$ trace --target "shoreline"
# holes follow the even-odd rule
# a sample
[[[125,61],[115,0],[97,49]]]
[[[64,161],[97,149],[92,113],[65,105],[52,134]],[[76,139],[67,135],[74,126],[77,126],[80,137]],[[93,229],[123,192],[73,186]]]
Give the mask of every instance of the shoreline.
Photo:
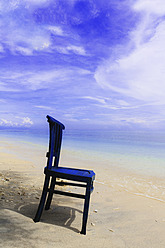
[[[10,247],[52,247],[55,243],[57,248],[64,247],[70,248],[75,247],[79,244],[80,248],[85,246],[88,247],[92,246],[98,248],[102,247],[125,248],[123,247],[138,248],[165,248],[165,242],[164,232],[165,224],[165,203],[149,198],[127,192],[120,185],[122,176],[125,176],[123,169],[114,171],[113,168],[102,168],[97,163],[91,162],[90,166],[87,160],[79,160],[75,155],[65,151],[63,152],[61,164],[75,167],[84,165],[90,169],[90,167],[96,172],[96,180],[94,184],[94,191],[92,194],[86,236],[79,234],[81,227],[83,203],[81,199],[72,198],[55,195],[50,211],[44,211],[41,221],[37,224],[32,221],[38,206],[44,179],[43,169],[46,160],[44,156],[46,151],[34,146],[30,148],[27,144],[21,145],[17,142],[17,147],[13,146],[7,142],[6,146],[11,151],[4,153],[4,148],[0,150],[1,159],[0,163],[1,167],[1,219],[2,224],[0,229],[3,234],[1,238],[1,242],[5,248]],[[18,157],[23,150],[27,153],[24,159]],[[67,186],[65,190],[71,190]],[[26,160],[30,154],[31,158]],[[15,240],[15,236],[20,237]],[[1,147],[4,145],[2,141]],[[118,177],[118,181],[114,181]]]
[[[70,150],[63,148],[61,154],[59,165],[66,167],[71,167],[89,169],[96,171],[96,181],[112,188],[115,188],[121,191],[122,190],[134,195],[137,195],[153,199],[163,202],[165,202],[165,196],[164,192],[165,188],[165,176],[151,175],[146,175],[146,173],[140,173],[135,170],[131,169],[127,169],[122,166],[118,165],[114,159],[101,161],[101,160],[89,156],[85,156],[80,150]],[[12,158],[8,159],[9,155],[15,160],[24,160],[23,164],[28,164],[29,170],[30,175],[43,175],[43,170],[46,164],[46,156],[47,146],[33,143],[28,141],[17,141],[16,146],[14,140],[4,139],[1,143],[0,149],[1,159],[0,163],[1,167],[1,171],[3,168],[2,161],[9,164]],[[10,168],[16,169],[16,171],[22,170],[26,169],[19,165],[21,163],[17,163],[17,169],[15,166]]]

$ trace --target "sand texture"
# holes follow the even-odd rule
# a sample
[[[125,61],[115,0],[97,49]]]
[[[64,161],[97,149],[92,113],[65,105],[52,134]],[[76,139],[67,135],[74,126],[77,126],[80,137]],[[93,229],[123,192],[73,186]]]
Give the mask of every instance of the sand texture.
[[[53,201],[50,210],[44,211],[40,223],[34,223],[33,219],[35,215],[41,193],[44,178],[43,169],[45,162],[45,147],[24,143],[15,145],[14,143],[7,141],[1,141],[0,164],[1,168],[0,177],[1,182],[0,201],[0,240],[0,246],[5,248],[20,247],[18,248],[26,247],[35,248],[42,247],[71,248],[75,247],[122,248],[165,248],[165,203],[160,201],[132,194],[120,188],[113,187],[107,178],[109,173],[113,176],[111,167],[107,168],[99,167],[93,164],[89,166],[87,161],[75,161],[74,154],[64,153],[62,161],[64,165],[73,166],[79,164],[80,168],[84,167],[95,170],[97,176],[94,191],[91,196],[91,201],[87,227],[87,235],[80,235],[83,205],[83,200],[64,196],[54,195]],[[70,192],[71,188],[65,187]],[[80,189],[73,189],[75,192]]]

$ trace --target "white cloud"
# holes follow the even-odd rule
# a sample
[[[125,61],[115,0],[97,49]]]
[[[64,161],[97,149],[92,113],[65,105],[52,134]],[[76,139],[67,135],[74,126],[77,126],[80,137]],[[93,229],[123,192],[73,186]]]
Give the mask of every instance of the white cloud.
[[[28,124],[33,125],[33,121],[28,117],[23,117],[23,121],[22,124],[25,125],[23,124],[27,125]]]
[[[87,55],[85,49],[81,46],[70,45],[68,46],[55,46],[54,48],[60,53],[67,54],[74,53],[78,55],[86,56]]]
[[[19,121],[16,122],[12,120],[2,119],[4,118],[0,119],[0,126],[13,127],[28,127],[32,125],[33,125],[33,121],[28,117],[22,117],[24,118],[18,117],[16,117]]]
[[[138,0],[138,2],[137,0],[133,6],[133,9],[136,11],[141,11],[139,12],[143,11],[149,13],[157,14],[158,16],[163,15],[164,15],[165,11],[165,1],[163,0]]]
[[[155,31],[155,27],[161,23],[162,19],[161,19],[165,14],[165,1],[163,0],[140,0],[136,1],[132,8],[133,8],[133,10],[140,13],[142,18],[141,17],[141,21],[134,32],[131,33],[131,37],[137,46],[147,39],[151,38],[154,35]]]
[[[89,96],[83,96],[82,99],[88,99],[94,102],[94,106],[95,104],[98,108],[99,107],[112,110],[125,110],[138,109],[143,108],[147,106],[157,106],[164,105],[164,103],[160,102],[155,102],[143,104],[132,103],[128,103],[127,101],[120,99],[119,100],[117,99],[109,98],[101,96],[97,97]]]
[[[15,49],[15,51],[21,53],[23,55],[32,55],[33,53],[31,49],[19,46],[16,46]]]
[[[106,102],[106,98],[100,97],[99,97],[85,96],[81,98],[86,99],[88,99],[93,101],[98,102],[102,104],[105,104]]]
[[[142,15],[142,20],[135,31],[131,32],[130,37],[135,46],[135,49],[128,55],[121,57],[117,61],[108,60],[104,63],[100,65],[96,71],[95,76],[96,80],[101,87],[109,89],[117,92],[123,95],[135,98],[141,100],[149,102],[154,101],[158,101],[165,102],[164,91],[165,93],[165,75],[164,71],[165,65],[165,48],[164,44],[165,38],[165,21],[159,18],[164,13],[165,15],[165,2],[160,0],[159,0],[159,4],[155,4],[156,1],[140,1],[142,0],[136,2],[134,9],[140,11],[144,11],[147,15]],[[161,8],[155,5],[163,6],[161,10]],[[148,30],[148,34],[146,36],[146,30]]]
[[[44,7],[49,5],[52,0],[8,0],[10,1],[6,1],[7,3],[9,9],[14,9],[18,8],[22,3],[23,6],[24,4],[26,8],[31,8],[29,9],[36,7]],[[4,6],[5,3],[5,1],[1,0],[2,1],[1,5]]]
[[[123,100],[118,100],[116,101],[118,105],[119,104],[121,106],[127,107],[131,105],[127,102]]]
[[[41,6],[45,3],[49,3],[52,1],[48,0],[24,0],[25,3],[29,3],[33,5],[33,4],[36,5],[41,5]]]
[[[147,120],[143,119],[145,118],[131,117],[126,117],[128,118],[124,118],[122,121],[124,120],[125,121],[128,123],[141,124],[147,123]]]
[[[43,24],[39,25],[34,21],[33,16],[33,12],[37,8],[41,6],[44,8],[52,1],[46,0],[9,0],[11,1],[2,0],[0,4],[0,9],[1,13],[0,20],[0,52],[6,52],[1,44],[2,43],[12,54],[17,55],[15,54],[32,55],[36,51],[51,51],[51,45],[52,47],[51,38],[51,32],[58,35],[62,35],[62,28],[53,26],[48,26]],[[19,10],[20,15],[17,14]]]
[[[20,71],[16,72],[9,71],[4,73],[3,70],[0,74],[0,90],[5,91],[13,91],[13,92],[28,90],[35,90],[49,88],[54,89],[56,86],[64,84],[68,84],[70,80],[76,77],[82,77],[90,74],[91,72],[87,70],[81,69],[75,67],[71,67],[66,69],[57,68],[59,69],[46,70],[26,71]]]
[[[72,73],[73,72],[69,70],[65,70],[59,69],[60,70],[55,70],[43,71],[39,73],[38,72],[29,74],[31,75],[28,75],[30,76],[25,78],[27,79],[23,82],[22,83],[32,90],[43,89],[51,86],[52,88],[54,84],[54,87],[58,85],[60,81],[64,81],[69,79],[69,78]]]
[[[101,114],[97,114],[98,120],[101,120],[104,125],[105,123],[104,119],[105,120],[106,118],[106,124],[108,124],[118,126],[125,126],[125,125],[129,126],[136,125],[146,127],[153,127],[157,122],[164,121],[164,119],[157,119],[153,118],[153,116],[148,117],[146,116],[129,116],[125,114],[121,114],[119,115],[111,113],[112,114],[106,113],[99,113]],[[100,118],[100,116],[102,117],[104,118]]]
[[[69,35],[65,29],[65,34],[60,26],[48,25],[43,23],[39,24],[34,20],[33,15],[34,11],[41,6],[43,8],[50,4],[51,0],[18,0],[9,0],[11,1],[2,0],[0,4],[0,9],[1,13],[0,20],[0,53],[4,52],[7,48],[13,55],[20,54],[27,56],[32,55],[36,52],[40,51],[49,52],[54,52],[54,50],[58,50],[61,53],[67,54],[74,53],[78,55],[86,55],[85,49],[81,46],[74,45],[74,44],[59,46],[56,43],[56,39],[52,40],[51,34],[59,36],[66,36],[71,35],[68,29]],[[1,43],[4,45],[5,49],[2,47]],[[18,15],[18,10],[21,15]]]
[[[44,29],[42,30],[38,30],[34,27],[30,28],[28,27],[29,30],[23,29],[24,28],[14,26],[13,28],[11,27],[8,28],[9,32],[4,34],[5,41],[8,47],[13,54],[22,53],[20,54],[27,55],[31,55],[36,51],[43,51],[48,50],[51,44],[50,38],[49,34],[45,33]],[[21,44],[22,42],[22,46],[17,44]]]
[[[163,103],[157,102],[156,102],[144,104],[128,103],[127,101],[120,99],[119,100],[117,99],[109,98],[101,96],[97,97],[89,96],[83,96],[82,99],[87,99],[93,101],[93,105],[94,105],[101,108],[112,110],[125,110],[138,109],[143,108],[147,106],[153,105],[154,106],[158,106],[162,104]]]
[[[2,118],[0,121],[0,126],[18,126],[18,123],[7,120]]]
[[[51,42],[50,33],[42,27],[38,27],[37,25],[31,25],[29,19],[29,25],[28,22],[24,25],[24,20],[22,20],[22,25],[20,25],[20,21],[13,17],[7,13],[7,17],[3,17],[1,23],[0,27],[1,29],[0,42],[4,43],[6,48],[10,50],[11,53],[15,55],[15,54],[20,53],[24,55],[32,55],[34,51],[48,50],[51,44]],[[2,46],[1,45],[0,52],[4,52],[4,50]],[[3,14],[5,14],[4,11]],[[7,25],[7,30],[6,28]]]
[[[48,106],[36,105],[35,107],[40,109],[47,110],[54,110],[52,108]]]
[[[53,34],[61,36],[64,35],[63,31],[60,27],[56,26],[48,26],[47,29],[53,33]]]
[[[85,57],[86,53],[86,52],[84,48],[80,46],[70,45],[71,46],[67,46],[66,49],[68,51],[74,52],[76,54],[80,55],[84,55]]]
[[[57,67],[54,69],[46,68],[45,66],[44,70],[38,69],[29,71],[27,70],[20,70],[18,69],[14,71],[13,72],[11,67],[9,70],[3,70],[3,68],[0,72],[0,91],[11,92],[21,92],[25,91],[25,92],[38,90],[42,89],[46,89],[47,91],[52,90],[53,90],[60,87],[64,87],[68,85],[72,82],[72,86],[76,85],[75,79],[80,78],[81,80],[86,77],[90,76],[91,72],[87,70],[78,68],[79,67],[71,67],[65,68]],[[40,106],[41,104],[36,103],[37,106]]]

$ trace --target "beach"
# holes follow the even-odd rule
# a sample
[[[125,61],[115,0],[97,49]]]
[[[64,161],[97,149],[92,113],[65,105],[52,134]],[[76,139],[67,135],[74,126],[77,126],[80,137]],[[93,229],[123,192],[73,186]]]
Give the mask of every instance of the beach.
[[[44,211],[40,223],[34,223],[33,220],[38,206],[44,179],[43,169],[46,162],[46,147],[43,145],[17,140],[17,142],[8,138],[1,139],[0,156],[0,164],[1,190],[0,195],[1,205],[1,225],[0,229],[1,235],[1,247],[54,247],[64,247],[68,248],[75,247],[122,248],[126,247],[133,248],[165,248],[165,238],[164,234],[165,226],[165,204],[163,196],[164,183],[164,177],[151,176],[141,175],[105,162],[97,161],[91,157],[83,156],[73,150],[63,149],[60,162],[62,166],[85,168],[94,170],[96,174],[96,179],[94,185],[94,190],[91,196],[90,206],[87,227],[87,235],[80,235],[83,206],[83,200],[64,196],[54,195],[50,211]],[[65,190],[69,191],[72,189],[65,186]],[[149,189],[153,192],[148,196]],[[76,193],[79,189],[73,188]],[[158,190],[162,192],[156,195]]]
[[[68,0],[0,0],[0,149],[0,248],[138,248],[165,248],[165,92],[165,44],[165,0]],[[46,191],[54,193],[49,211],[50,194],[39,222],[33,222],[38,220],[41,212],[37,210],[44,200]],[[92,192],[89,207],[86,235],[81,235],[85,232],[86,214],[86,210],[83,218],[83,209],[88,210],[89,189],[88,184],[94,175],[91,170],[95,173],[96,177],[90,188]],[[88,179],[85,198],[85,182],[73,184],[59,178],[61,174],[65,177],[78,178],[82,181]],[[49,177],[59,180],[53,192],[53,180],[50,189]],[[68,168],[49,171],[51,164]],[[62,145],[59,158],[59,149],[62,137]],[[83,174],[82,180],[81,168],[86,170]],[[76,173],[72,168],[80,169]],[[43,184],[45,190],[42,196]],[[45,180],[44,170],[47,175]]]

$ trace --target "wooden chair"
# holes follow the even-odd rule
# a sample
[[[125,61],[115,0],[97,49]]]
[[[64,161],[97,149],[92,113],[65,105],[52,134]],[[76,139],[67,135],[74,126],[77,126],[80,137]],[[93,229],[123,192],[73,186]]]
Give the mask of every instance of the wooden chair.
[[[93,182],[95,178],[95,173],[91,170],[77,169],[58,166],[59,162],[60,153],[62,138],[62,133],[65,128],[63,124],[48,115],[47,117],[49,124],[50,135],[49,144],[49,150],[47,153],[47,165],[44,170],[45,180],[42,193],[41,198],[36,215],[34,219],[34,223],[40,221],[40,219],[44,206],[46,198],[47,197],[46,205],[44,210],[49,210],[53,195],[53,194],[57,194],[80,198],[85,199],[84,206],[82,226],[81,234],[86,234],[86,227],[88,215],[89,205],[90,199],[90,195],[93,190]],[[86,194],[80,194],[68,192],[61,191],[55,189],[55,185],[67,185],[79,187],[86,187]],[[63,182],[59,182],[55,179],[59,178],[74,181],[81,183],[69,182],[71,181]],[[50,177],[51,178],[51,182],[49,187]],[[48,192],[48,197],[46,196]]]

